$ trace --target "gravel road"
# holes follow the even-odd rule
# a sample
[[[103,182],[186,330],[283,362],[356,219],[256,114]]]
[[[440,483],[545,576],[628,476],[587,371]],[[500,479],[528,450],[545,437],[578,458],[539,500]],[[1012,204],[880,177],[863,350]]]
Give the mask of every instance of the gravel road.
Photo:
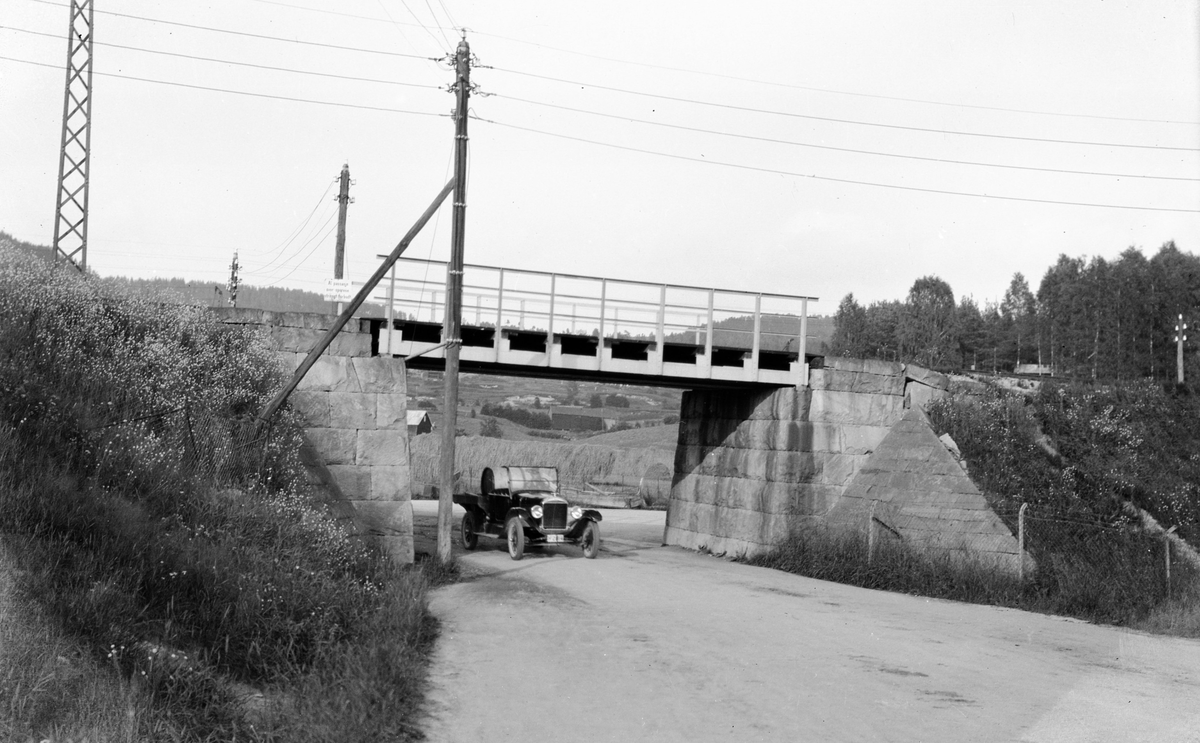
[[[603,550],[597,560],[583,560],[577,547],[562,546],[532,552],[521,562],[511,562],[499,541],[481,540],[480,549],[461,558],[465,581],[433,592],[431,607],[443,623],[433,665],[426,732],[432,741],[498,741],[564,738],[600,741],[1200,741],[1200,642],[1147,635],[1055,617],[854,588],[742,565],[661,545],[662,512],[606,511]],[[430,534],[437,504],[416,502],[417,534]]]

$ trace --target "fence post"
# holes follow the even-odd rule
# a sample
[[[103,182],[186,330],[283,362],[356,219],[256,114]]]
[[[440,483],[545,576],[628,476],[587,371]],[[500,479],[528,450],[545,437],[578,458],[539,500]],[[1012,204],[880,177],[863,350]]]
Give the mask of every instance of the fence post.
[[[1171,594],[1171,542],[1170,537],[1177,527],[1173,526],[1165,532],[1163,536],[1164,543],[1165,561],[1166,598],[1170,600]]]
[[[1018,554],[1019,568],[1018,572],[1019,582],[1023,585],[1025,581],[1025,559],[1026,551],[1025,544],[1026,540],[1025,533],[1026,529],[1025,522],[1025,515],[1028,508],[1028,503],[1023,503],[1020,508],[1018,514]]]
[[[867,536],[868,548],[867,562],[869,567],[873,562],[876,539],[876,521],[875,514],[877,502],[872,500],[868,518],[868,532]]]

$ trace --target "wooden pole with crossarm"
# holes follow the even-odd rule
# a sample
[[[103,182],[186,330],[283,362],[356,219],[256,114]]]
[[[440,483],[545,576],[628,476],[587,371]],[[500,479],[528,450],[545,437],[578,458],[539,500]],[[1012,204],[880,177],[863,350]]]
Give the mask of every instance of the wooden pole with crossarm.
[[[442,340],[445,345],[444,397],[440,461],[437,554],[440,562],[447,563],[451,560],[451,526],[454,482],[455,436],[457,422],[459,357],[461,342],[461,308],[463,280],[466,193],[468,104],[470,91],[470,48],[464,37],[456,49],[455,113],[455,181],[450,262],[447,275],[447,290]]]

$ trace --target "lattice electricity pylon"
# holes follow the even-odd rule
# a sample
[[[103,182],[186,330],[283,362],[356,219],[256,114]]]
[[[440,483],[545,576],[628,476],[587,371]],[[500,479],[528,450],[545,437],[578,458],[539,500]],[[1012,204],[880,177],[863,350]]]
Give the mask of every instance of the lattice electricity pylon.
[[[60,159],[53,245],[56,258],[65,258],[81,269],[87,268],[87,232],[91,103],[92,99],[93,0],[71,0]]]

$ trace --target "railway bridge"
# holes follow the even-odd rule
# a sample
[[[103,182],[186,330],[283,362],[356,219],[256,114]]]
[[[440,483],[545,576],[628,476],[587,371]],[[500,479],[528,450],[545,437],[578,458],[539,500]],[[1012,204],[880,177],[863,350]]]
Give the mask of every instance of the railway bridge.
[[[467,265],[464,270],[460,369],[477,373],[601,381],[684,388],[664,542],[720,554],[745,555],[771,548],[804,521],[816,518],[849,529],[868,529],[938,551],[983,553],[1013,571],[1021,558],[1016,541],[930,427],[921,408],[949,388],[949,380],[936,372],[897,363],[825,357],[809,352],[807,312],[811,297],[772,295]],[[374,306],[342,330],[294,391],[290,402],[307,423],[304,460],[313,478],[363,534],[403,561],[413,561],[411,493],[406,414],[406,368],[443,368],[447,339],[442,337],[446,264],[403,259],[376,291]],[[262,324],[285,366],[296,369],[336,320],[333,316],[224,309],[224,322]]]

